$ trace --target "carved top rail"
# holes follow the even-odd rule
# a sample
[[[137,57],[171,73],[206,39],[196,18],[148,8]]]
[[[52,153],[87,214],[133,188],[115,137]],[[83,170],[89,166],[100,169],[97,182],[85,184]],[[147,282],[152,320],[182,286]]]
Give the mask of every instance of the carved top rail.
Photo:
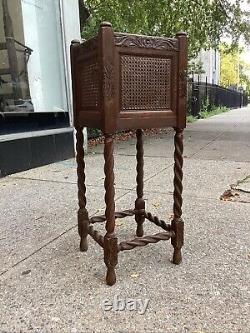
[[[145,48],[149,49],[178,51],[178,40],[173,38],[169,38],[150,36],[139,35],[135,34],[131,34],[119,33],[115,32],[114,34],[115,44],[116,46],[123,47],[134,47]]]

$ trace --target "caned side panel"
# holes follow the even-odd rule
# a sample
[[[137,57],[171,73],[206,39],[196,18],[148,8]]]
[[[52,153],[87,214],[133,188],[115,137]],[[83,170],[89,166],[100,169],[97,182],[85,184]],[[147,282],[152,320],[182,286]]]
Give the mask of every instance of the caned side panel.
[[[77,90],[78,98],[78,108],[81,110],[97,110],[99,106],[99,102],[100,98],[99,93],[99,66],[97,56],[95,57],[88,58],[78,62],[77,70],[78,80]]]
[[[121,93],[120,110],[122,112],[126,112],[138,110],[155,111],[167,110],[171,109],[171,78],[172,60],[169,58],[164,58],[133,55],[127,55],[125,54],[120,56],[120,65],[121,69],[120,86]]]

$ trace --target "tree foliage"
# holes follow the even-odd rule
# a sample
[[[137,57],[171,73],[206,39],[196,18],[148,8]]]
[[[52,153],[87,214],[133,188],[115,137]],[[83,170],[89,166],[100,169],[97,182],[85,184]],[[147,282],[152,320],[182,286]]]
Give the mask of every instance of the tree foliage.
[[[205,73],[204,69],[203,68],[203,63],[200,58],[198,61],[194,60],[189,62],[188,67],[188,73],[191,75],[195,74],[200,75]]]
[[[242,48],[236,48],[232,49],[229,45],[223,44],[220,48],[221,63],[220,76],[220,85],[227,87],[242,87],[250,94],[250,63],[247,63],[241,59]]]
[[[241,61],[240,64],[239,73],[240,71],[240,83],[241,85],[247,93],[249,97],[250,95],[250,63],[246,63],[245,61]]]
[[[191,56],[195,55],[202,48],[218,47],[222,36],[230,36],[234,46],[238,44],[240,37],[243,37],[246,42],[250,44],[250,28],[249,21],[250,13],[241,9],[241,5],[245,0],[141,0],[79,0],[81,15],[82,33],[84,38],[88,38],[95,34],[101,21],[110,21],[116,31],[163,36],[173,36],[177,32],[181,30],[187,32],[189,36],[190,52]]]
[[[220,47],[220,55],[221,59],[220,64],[220,83],[221,85],[226,87],[235,86],[239,86],[239,70],[240,52],[238,49],[228,50],[228,48],[225,44]]]

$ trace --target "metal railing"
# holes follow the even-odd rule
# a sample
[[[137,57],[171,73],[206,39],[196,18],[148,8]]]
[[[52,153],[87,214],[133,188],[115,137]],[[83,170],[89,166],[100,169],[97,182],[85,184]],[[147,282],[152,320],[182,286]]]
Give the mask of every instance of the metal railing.
[[[198,116],[203,107],[205,103],[211,107],[216,106],[214,107],[224,106],[230,108],[239,108],[248,105],[248,98],[247,94],[243,91],[236,90],[223,87],[218,85],[212,84],[205,82],[195,82],[191,80],[188,84],[188,95],[189,113],[194,116]]]

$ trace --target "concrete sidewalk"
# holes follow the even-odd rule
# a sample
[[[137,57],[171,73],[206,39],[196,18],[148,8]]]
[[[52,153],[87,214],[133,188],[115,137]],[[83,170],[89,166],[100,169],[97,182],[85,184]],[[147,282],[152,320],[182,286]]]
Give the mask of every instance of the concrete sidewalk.
[[[175,267],[170,261],[173,252],[170,242],[163,242],[120,254],[117,269],[117,284],[112,287],[107,287],[104,280],[106,271],[101,248],[90,239],[88,253],[79,253],[79,239],[76,226],[77,195],[75,161],[69,160],[14,175],[0,180],[1,199],[0,204],[0,268],[1,272],[0,291],[1,306],[0,317],[0,332],[15,333],[23,332],[88,333],[110,332],[129,333],[157,332],[166,333],[222,333],[250,333],[250,252],[249,248],[250,238],[250,190],[249,186],[250,164],[250,108],[243,108],[192,123],[185,131],[184,190],[183,217],[185,221],[185,245],[183,249],[183,264]],[[172,211],[173,147],[173,132],[145,138],[145,196],[148,210],[167,221],[171,220]],[[133,208],[135,197],[135,140],[117,143],[115,154],[116,182],[116,210]],[[104,146],[100,145],[91,150],[86,159],[88,209],[91,215],[104,212],[103,199],[103,157],[101,153]],[[123,300],[133,299],[150,300],[144,316],[135,311],[104,311],[102,306],[105,298],[112,302],[116,296]],[[117,232],[121,240],[133,238],[136,225],[132,218],[117,220]],[[229,189],[231,184],[235,184],[235,193],[225,201],[220,200],[220,196]],[[145,221],[145,233],[153,233],[160,230]],[[98,227],[104,234],[104,226]]]

